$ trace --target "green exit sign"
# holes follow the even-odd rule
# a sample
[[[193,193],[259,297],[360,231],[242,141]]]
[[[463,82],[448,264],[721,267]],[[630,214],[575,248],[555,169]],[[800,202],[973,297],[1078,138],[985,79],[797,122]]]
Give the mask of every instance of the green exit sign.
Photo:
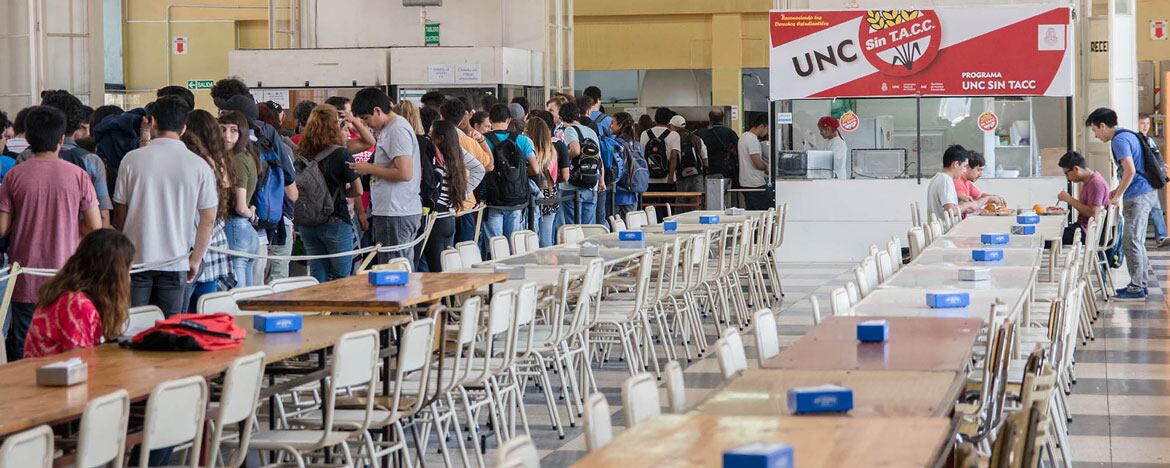
[[[424,46],[440,46],[440,23],[426,23],[424,26]]]
[[[214,80],[187,80],[187,88],[191,90],[207,90],[212,88],[214,84]]]

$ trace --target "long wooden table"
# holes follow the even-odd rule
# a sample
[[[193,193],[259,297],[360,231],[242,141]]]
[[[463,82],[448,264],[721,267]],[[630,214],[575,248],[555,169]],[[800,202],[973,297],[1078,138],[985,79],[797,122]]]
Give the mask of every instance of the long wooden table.
[[[470,293],[480,288],[505,281],[508,274],[486,271],[440,273],[411,273],[408,284],[403,286],[372,286],[365,275],[353,276],[289,291],[240,300],[238,304],[241,310],[305,312],[347,312],[398,313],[409,307],[439,300],[446,297]]]
[[[791,369],[748,369],[722,387],[696,408],[699,413],[729,416],[733,415],[754,416],[778,415],[782,417],[794,417],[787,407],[787,393],[790,388],[817,386],[831,384],[853,389],[854,408],[846,415],[827,415],[826,417],[948,417],[962,389],[966,377],[963,373],[950,371],[825,370]]]
[[[874,318],[836,316],[827,318],[779,355],[762,363],[761,367],[769,369],[850,370],[888,370],[965,372],[970,362],[971,352],[982,326],[982,320],[959,318],[925,318],[881,317],[889,321],[890,335],[886,343],[859,343],[856,334],[856,323]]]
[[[661,415],[642,422],[621,434],[600,450],[590,454],[573,466],[599,468],[669,466],[717,467],[722,465],[722,454],[726,450],[754,442],[776,442],[790,444],[794,449],[794,460],[799,467],[870,467],[879,466],[914,467],[933,466],[949,440],[951,421],[945,418],[865,418],[718,416],[693,412],[681,415]]]
[[[1014,314],[1025,308],[1024,303],[1026,288],[1022,287],[1016,288],[973,290],[963,291],[969,294],[970,301],[968,307],[954,308],[932,308],[926,305],[925,296],[929,291],[947,289],[939,287],[930,289],[906,288],[878,288],[849,309],[849,315],[864,317],[907,317],[930,318],[977,318],[984,321],[988,318],[991,305],[999,303],[1003,304],[1001,311],[1003,315]]]
[[[223,373],[234,359],[263,350],[266,363],[272,363],[332,347],[343,333],[366,329],[384,330],[405,324],[411,319],[404,316],[354,316],[338,317],[306,316],[302,330],[295,333],[263,334],[251,329],[251,316],[237,318],[237,324],[248,331],[241,346],[230,350],[195,352],[169,352],[132,350],[109,344],[91,348],[79,349],[48,357],[27,359],[0,366],[0,384],[4,397],[0,399],[0,437],[42,424],[53,424],[79,418],[88,400],[125,388],[132,400],[144,399],[161,382],[196,375],[211,378]],[[69,387],[42,387],[36,385],[36,369],[45,364],[80,357],[88,365],[88,379],[85,383]]]

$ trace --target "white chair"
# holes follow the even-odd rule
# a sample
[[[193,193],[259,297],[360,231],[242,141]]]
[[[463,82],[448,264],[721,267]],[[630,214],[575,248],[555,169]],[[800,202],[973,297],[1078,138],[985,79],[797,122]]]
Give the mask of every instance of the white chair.
[[[858,289],[856,298],[854,298],[853,303],[870,293],[872,289],[866,275],[863,267],[858,266],[853,269],[855,283]]]
[[[625,224],[629,230],[637,230],[651,223],[648,222],[648,216],[646,211],[633,211],[626,214]]]
[[[201,295],[198,301],[196,312],[200,314],[227,313],[234,316],[242,314],[237,304],[236,299],[230,291],[222,291]]]
[[[412,272],[413,270],[410,260],[402,257],[395,257],[383,264],[373,265],[369,270],[378,271],[399,271]]]
[[[318,280],[311,276],[297,276],[295,277],[282,278],[271,281],[269,285],[274,292],[283,292],[319,284]]]
[[[589,452],[593,452],[603,447],[613,439],[613,432],[609,406],[603,393],[594,393],[587,398],[583,424],[585,431],[586,447]]]
[[[469,268],[483,261],[482,254],[477,244],[473,240],[456,243],[455,248],[460,254],[462,263],[464,268]]]
[[[453,248],[448,248],[441,253],[441,267],[443,272],[457,272],[465,269],[459,251]]]
[[[811,310],[812,317],[814,326],[819,324],[821,320],[821,313],[820,309],[819,302],[815,295],[810,295],[809,299]]]
[[[537,234],[530,230],[522,230],[513,232],[511,239],[511,248],[513,255],[521,255],[530,252],[539,248],[539,238]]]
[[[128,318],[123,333],[146,330],[154,326],[157,321],[165,319],[165,316],[159,307],[151,305],[130,308],[128,312]]]
[[[855,282],[850,281],[845,284],[845,288],[849,299],[849,304],[851,305],[855,304],[860,301],[861,297],[859,290]]]
[[[608,217],[609,223],[613,231],[615,232],[628,230],[627,226],[624,220],[620,216],[616,215],[612,215]]]
[[[727,379],[746,369],[747,367],[746,355],[741,337],[736,329],[732,327],[728,327],[724,331],[721,337],[716,344],[716,349],[718,361],[724,378]]]
[[[528,436],[520,436],[513,439],[501,446],[497,455],[497,467],[502,468],[540,468],[539,456],[537,451],[531,440]]]
[[[677,361],[669,361],[664,368],[664,372],[666,375],[666,384],[668,400],[668,407],[672,413],[679,414],[684,413],[686,404],[685,395],[686,394],[684,377],[682,369],[680,365]]]
[[[876,247],[872,247],[875,253],[866,257],[860,264],[869,290],[862,295],[867,295],[875,289],[880,284],[882,280],[876,260],[877,251]]]
[[[238,300],[262,296],[275,293],[272,287],[267,285],[260,285],[258,286],[254,286],[235,288],[228,290],[234,298],[238,301]]]
[[[918,206],[918,202],[910,202],[911,218],[912,226],[917,227],[922,225],[921,218],[921,213]]]
[[[235,359],[224,374],[223,387],[218,406],[218,413],[211,423],[211,433],[208,455],[210,464],[214,466],[217,459],[221,458],[220,448],[225,445],[225,428],[234,428],[241,424],[232,446],[237,448],[231,458],[223,461],[224,466],[233,467],[240,467],[245,460],[254,423],[258,399],[263,379],[265,364],[263,351]]]
[[[764,308],[755,313],[754,320],[756,330],[755,334],[757,343],[758,353],[758,357],[761,365],[767,360],[780,354],[779,340],[775,317],[770,309]]]
[[[892,271],[897,272],[902,266],[902,258],[903,260],[901,242],[897,236],[891,236],[891,240],[887,244],[886,250],[889,256],[892,266]]]
[[[558,244],[573,244],[578,243],[585,239],[585,235],[580,225],[571,225],[567,224],[560,227],[558,230],[557,236]]]
[[[833,315],[846,315],[852,304],[852,302],[847,289],[843,287],[841,288],[837,288],[832,291],[830,297],[831,310]]]
[[[652,206],[646,206],[643,211],[646,213],[646,224],[651,226],[659,224],[656,208]]]
[[[110,465],[115,468],[124,467],[124,453],[130,405],[128,393],[123,388],[112,393],[93,399],[87,403],[80,422],[76,460],[76,466],[84,468]],[[1,462],[0,466],[8,466]]]
[[[138,465],[143,468],[149,466],[149,456],[151,450],[182,445],[190,443],[191,448],[186,465],[192,468],[198,466],[203,439],[204,420],[208,398],[208,388],[207,383],[202,376],[191,376],[161,383],[152,392],[147,402],[143,430],[143,438],[140,445]]]
[[[53,464],[54,446],[52,429],[47,425],[43,425],[9,436],[0,447],[0,467],[7,468],[51,468]]]
[[[909,230],[908,235],[910,250],[910,255],[911,259],[916,259],[922,252],[925,248],[927,243],[926,236],[924,229],[920,227],[916,227]]]
[[[880,281],[883,282],[889,281],[895,272],[893,266],[890,255],[887,251],[880,251],[876,257],[877,263],[876,261]]]
[[[503,259],[511,256],[511,249],[507,238],[501,235],[492,237],[489,240],[489,252],[493,260]]]
[[[630,428],[647,419],[661,414],[660,402],[655,378],[652,373],[644,372],[627,378],[622,387],[622,401],[627,421],[626,427]]]

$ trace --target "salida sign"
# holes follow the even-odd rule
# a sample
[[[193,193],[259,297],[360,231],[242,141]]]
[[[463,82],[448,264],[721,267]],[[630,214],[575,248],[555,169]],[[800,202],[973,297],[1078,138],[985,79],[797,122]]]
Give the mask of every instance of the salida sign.
[[[828,97],[907,96],[1034,95],[1063,96],[1072,95],[1072,58],[1068,35],[1071,10],[1066,7],[1025,5],[986,7],[951,7],[932,9],[815,11],[771,11],[771,95],[774,100]]]

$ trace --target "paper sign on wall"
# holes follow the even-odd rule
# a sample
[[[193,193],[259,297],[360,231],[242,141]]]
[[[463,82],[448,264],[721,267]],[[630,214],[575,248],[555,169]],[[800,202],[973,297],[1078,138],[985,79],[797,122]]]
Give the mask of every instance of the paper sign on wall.
[[[997,115],[989,110],[980,115],[977,121],[978,127],[985,132],[992,132],[997,128],[999,123]]]
[[[436,84],[451,84],[455,83],[455,67],[450,64],[433,64],[428,66],[428,82]]]
[[[839,117],[839,130],[846,132],[853,132],[859,128],[860,120],[857,114],[852,111],[848,111]]]
[[[465,63],[456,65],[455,78],[455,84],[477,84],[482,81],[481,64],[471,63]]]
[[[776,125],[791,125],[793,122],[793,114],[786,112],[781,112],[776,114]]]
[[[175,55],[188,55],[188,38],[185,36],[175,36],[172,41],[172,53]]]
[[[1166,40],[1170,35],[1170,31],[1168,31],[1168,24],[1166,20],[1150,20],[1150,38],[1153,40]]]

